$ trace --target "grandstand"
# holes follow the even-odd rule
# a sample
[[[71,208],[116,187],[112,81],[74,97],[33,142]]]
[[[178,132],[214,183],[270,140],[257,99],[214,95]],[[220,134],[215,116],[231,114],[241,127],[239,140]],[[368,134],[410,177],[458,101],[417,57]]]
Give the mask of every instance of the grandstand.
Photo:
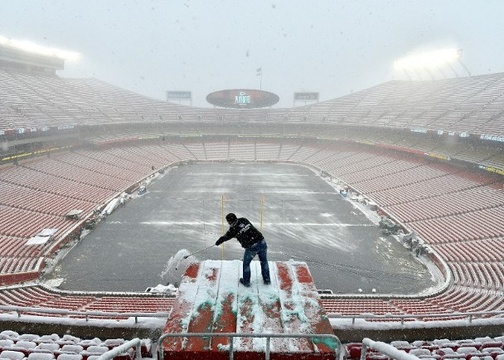
[[[211,109],[182,106],[148,98],[94,79],[66,79],[47,72],[0,67],[0,249],[0,305],[2,328],[8,329],[14,345],[22,337],[16,332],[59,332],[58,323],[82,338],[97,336],[115,337],[118,329],[127,336],[152,337],[152,326],[131,325],[127,319],[152,315],[166,317],[174,298],[154,293],[93,293],[61,291],[37,282],[46,267],[53,266],[63,248],[77,239],[99,210],[121,194],[134,192],[145,179],[162,169],[187,161],[245,161],[292,162],[316,168],[376,203],[379,212],[388,216],[409,231],[414,231],[432,251],[429,255],[447,279],[442,289],[424,296],[389,296],[321,294],[321,301],[332,322],[334,331],[343,341],[358,341],[367,336],[389,342],[400,337],[411,342],[392,344],[412,349],[429,347],[429,357],[436,350],[449,347],[455,351],[467,345],[481,357],[489,347],[503,349],[502,326],[504,283],[504,95],[503,74],[420,82],[392,81],[348,96],[303,107],[253,110]],[[395,322],[401,332],[353,328],[346,332],[347,322],[359,319],[372,323]],[[414,343],[414,339],[433,339],[441,334],[474,338],[473,344]],[[29,242],[48,229],[57,229],[41,242]],[[77,219],[66,215],[73,209],[81,210]],[[449,334],[442,331],[451,322],[455,324]],[[420,331],[429,322],[436,325]],[[84,340],[72,339],[74,345]],[[494,349],[495,358],[501,353]]]

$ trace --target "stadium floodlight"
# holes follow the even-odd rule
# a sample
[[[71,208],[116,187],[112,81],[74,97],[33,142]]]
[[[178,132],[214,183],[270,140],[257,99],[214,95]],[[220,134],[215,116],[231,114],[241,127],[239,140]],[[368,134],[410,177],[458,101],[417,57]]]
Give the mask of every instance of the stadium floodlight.
[[[57,57],[61,59],[73,61],[79,60],[81,56],[80,53],[53,48],[42,46],[29,41],[13,40],[0,35],[0,45],[7,46],[28,52],[41,55],[48,56],[52,56]]]
[[[449,48],[421,53],[407,56],[399,59],[394,62],[394,69],[409,72],[407,71],[428,70],[433,70],[443,66],[448,65],[453,62],[459,60],[461,53],[460,49]]]

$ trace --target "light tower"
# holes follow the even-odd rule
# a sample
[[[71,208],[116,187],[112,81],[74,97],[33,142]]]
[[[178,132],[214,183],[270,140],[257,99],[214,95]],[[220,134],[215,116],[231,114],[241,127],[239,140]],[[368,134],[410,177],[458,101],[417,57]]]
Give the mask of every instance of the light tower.
[[[32,42],[10,39],[0,35],[0,67],[15,69],[19,71],[37,72],[41,72],[54,74],[58,70],[62,70],[66,60],[77,60],[81,57],[79,53],[41,46]]]
[[[422,71],[423,72],[427,73],[432,80],[435,80],[434,73],[436,71],[440,72],[444,79],[446,77],[442,70],[443,67],[448,67],[455,75],[456,77],[460,77],[451,65],[456,61],[462,66],[469,76],[471,76],[470,72],[460,60],[462,49],[446,48],[445,49],[441,49],[419,53],[412,54],[399,59],[394,62],[394,69],[397,71],[401,71],[405,73],[409,80],[411,80],[411,72],[416,73],[420,80]]]

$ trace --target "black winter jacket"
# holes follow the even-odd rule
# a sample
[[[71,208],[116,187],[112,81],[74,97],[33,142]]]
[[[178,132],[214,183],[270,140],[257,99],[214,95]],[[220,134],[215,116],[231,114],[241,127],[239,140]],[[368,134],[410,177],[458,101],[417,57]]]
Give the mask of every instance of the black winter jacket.
[[[228,231],[222,236],[218,240],[216,244],[218,245],[233,238],[237,239],[243,248],[248,248],[264,239],[262,233],[258,230],[245,218],[238,218],[235,223],[231,225]]]

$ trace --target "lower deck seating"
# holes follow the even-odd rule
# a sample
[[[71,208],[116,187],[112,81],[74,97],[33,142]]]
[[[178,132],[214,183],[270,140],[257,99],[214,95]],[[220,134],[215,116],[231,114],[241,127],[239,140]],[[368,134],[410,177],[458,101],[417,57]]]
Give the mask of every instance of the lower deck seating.
[[[445,360],[443,359],[477,360],[481,359],[496,360],[504,360],[504,336],[493,337],[485,336],[468,339],[443,339],[406,341],[402,340],[391,341],[389,345],[396,349],[419,358]],[[345,360],[360,360],[364,344],[357,342],[344,344],[346,349]],[[367,349],[365,359],[369,360],[374,359],[380,359],[387,360],[391,359],[375,349]]]
[[[33,307],[39,307],[43,309],[64,309],[78,311],[93,311],[114,312],[119,313],[136,311],[134,312],[148,313],[167,312],[173,304],[174,298],[165,296],[161,294],[150,293],[146,293],[114,295],[105,293],[78,293],[57,291],[41,285],[33,285],[23,285],[0,288],[0,304],[8,306]],[[64,314],[51,314],[51,316],[59,317],[64,316]]]
[[[67,360],[74,359],[89,360],[96,359],[104,353],[117,347],[128,341],[122,338],[102,339],[97,337],[86,339],[68,334],[42,334],[20,333],[10,330],[4,330],[0,332],[0,359],[9,359],[13,360],[20,359],[39,360],[54,359]],[[123,360],[151,358],[155,355],[155,344],[149,339],[142,339],[140,346],[140,353],[136,354],[136,348],[134,347],[113,358],[119,360]]]
[[[56,227],[62,230],[56,235],[60,236],[76,224],[56,215],[59,210],[47,207],[53,194],[55,203],[67,198],[69,208],[90,204],[99,204],[116,194],[100,186],[101,179],[117,179],[117,189],[151,175],[153,168],[162,167],[160,159],[168,166],[178,161],[195,160],[262,160],[261,154],[269,153],[266,160],[293,161],[315,166],[334,177],[344,180],[351,179],[370,191],[363,193],[384,209],[399,210],[398,218],[407,220],[409,225],[450,264],[456,280],[447,293],[438,295],[431,299],[395,302],[388,299],[324,299],[324,305],[329,313],[355,314],[360,312],[382,314],[407,314],[445,311],[453,298],[460,299],[453,303],[459,309],[499,308],[496,301],[502,288],[502,258],[500,251],[504,234],[503,202],[500,192],[493,186],[497,178],[484,174],[468,175],[467,171],[418,158],[400,158],[398,154],[341,144],[327,145],[283,139],[267,142],[244,140],[230,142],[199,139],[181,140],[177,142],[160,141],[156,144],[123,146],[119,149],[81,150],[49,158],[32,159],[26,166],[13,166],[0,169],[0,181],[12,188],[21,188],[30,199],[39,192],[46,199],[45,203],[30,202],[20,203],[10,199],[2,204],[0,195],[0,251],[2,255],[10,254],[11,258],[0,269],[1,273],[24,270],[27,265],[16,265],[15,257],[38,260],[48,248],[14,250],[9,244],[14,237],[20,244],[42,228]],[[75,174],[58,178],[53,166],[59,161],[85,170],[79,174],[89,174],[91,170],[104,175],[76,181]],[[88,309],[108,308],[107,302],[103,299],[86,304]],[[60,294],[61,300],[47,302],[46,306],[59,306],[66,308],[65,297],[70,295]],[[425,218],[429,208],[435,207],[436,200],[442,201],[433,218]],[[0,299],[11,296],[16,297],[17,290],[4,289],[0,294]],[[81,303],[68,300],[68,308],[82,308]],[[41,304],[40,299],[28,297],[25,304]],[[467,292],[474,292],[483,299],[477,302]],[[82,193],[82,186],[96,190]],[[473,203],[470,196],[482,196]],[[47,183],[47,175],[56,181]],[[483,198],[493,199],[491,203],[485,202]],[[26,259],[24,264],[33,264]],[[372,169],[380,169],[376,174]],[[116,186],[109,182],[107,186]]]
[[[104,353],[126,343],[130,339],[118,338],[106,338],[94,337],[84,338],[68,334],[49,333],[45,334],[21,333],[10,330],[2,330],[0,334],[0,359],[20,359],[37,360],[56,359],[60,360],[71,359],[91,360],[96,359]],[[401,340],[393,340],[385,343],[391,348],[407,354],[413,355],[421,359],[454,360],[452,359],[469,360],[487,359],[492,360],[504,360],[504,336],[483,336],[474,338],[458,339],[440,338],[428,340],[420,339],[411,341]],[[157,339],[141,339],[139,348],[140,352],[136,353],[136,346],[114,357],[117,360],[148,359],[157,358]],[[363,342],[350,342],[344,344],[343,360],[360,360],[363,349]],[[366,349],[365,360],[391,360],[391,358],[385,355],[381,351],[373,349]]]

